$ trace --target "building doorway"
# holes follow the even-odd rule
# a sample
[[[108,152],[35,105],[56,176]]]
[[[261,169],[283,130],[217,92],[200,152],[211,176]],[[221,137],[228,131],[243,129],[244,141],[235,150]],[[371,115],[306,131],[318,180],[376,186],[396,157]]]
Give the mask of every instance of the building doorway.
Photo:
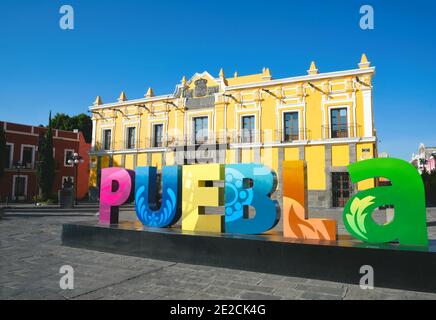
[[[352,192],[351,187],[350,177],[348,172],[332,172],[332,191],[333,207],[344,207],[350,198]]]
[[[13,179],[13,200],[16,201],[21,201],[26,200],[27,194],[27,176],[23,176],[19,175],[21,176],[14,176]]]

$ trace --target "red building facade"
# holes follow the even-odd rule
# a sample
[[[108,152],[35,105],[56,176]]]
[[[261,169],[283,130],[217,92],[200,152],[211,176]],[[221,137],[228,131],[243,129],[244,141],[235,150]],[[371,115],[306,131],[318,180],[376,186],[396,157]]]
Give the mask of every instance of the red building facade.
[[[37,192],[37,184],[36,171],[39,154],[38,148],[40,136],[45,135],[48,129],[38,127],[0,121],[5,131],[6,143],[5,175],[0,179],[0,202],[14,202],[18,201],[27,202],[32,202]],[[78,199],[82,199],[86,197],[88,192],[89,168],[89,161],[88,152],[91,145],[86,143],[82,132],[73,132],[58,130],[53,130],[53,149],[55,161],[55,177],[53,187],[53,194],[57,194],[58,190],[62,188],[64,181],[70,180],[74,183],[75,171],[74,165],[69,164],[68,161],[75,152],[79,153],[83,158],[83,163],[79,164],[77,168],[77,178],[78,184],[77,189]]]

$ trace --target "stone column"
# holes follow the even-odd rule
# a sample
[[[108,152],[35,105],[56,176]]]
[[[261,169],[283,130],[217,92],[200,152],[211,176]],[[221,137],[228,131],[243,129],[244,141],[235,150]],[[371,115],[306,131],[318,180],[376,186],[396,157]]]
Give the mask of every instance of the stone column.
[[[325,145],[325,174],[326,178],[325,203],[325,207],[329,208],[333,206],[332,199],[332,146],[330,145]]]
[[[241,163],[242,153],[242,149],[240,148],[236,148],[235,151],[235,163]]]
[[[254,147],[254,162],[257,163],[261,163],[261,149],[260,147],[256,147],[255,149]]]
[[[278,170],[277,175],[278,183],[276,195],[276,199],[278,200],[280,207],[281,208],[283,208],[283,182],[282,175],[284,156],[284,148],[282,147],[278,147]]]
[[[357,162],[356,145],[356,143],[353,143],[349,144],[349,153],[350,163],[354,163]]]
[[[221,164],[225,164],[226,162],[226,149],[224,148],[219,147],[216,154],[218,158],[217,161],[217,162]]]
[[[305,148],[304,146],[300,146],[298,147],[299,151],[299,160],[305,160]]]
[[[162,159],[162,166],[166,166],[166,153],[164,152],[161,153]]]
[[[121,157],[121,162],[120,166],[124,168],[125,168],[125,164],[126,156],[124,153]]]
[[[136,152],[133,156],[133,168],[136,169],[138,162],[138,155]]]
[[[357,146],[356,143],[352,143],[350,144],[349,145],[349,158],[350,164],[357,162],[357,149],[356,151]],[[355,194],[359,191],[358,190],[357,184],[352,184],[352,193]]]
[[[174,153],[175,151],[175,163],[178,165],[184,165],[185,163],[185,157],[187,156],[185,152],[185,147],[181,146],[183,147],[178,146],[180,147],[176,147]]]
[[[152,153],[148,152],[150,153],[145,154],[147,155],[147,166],[151,166],[152,164]]]

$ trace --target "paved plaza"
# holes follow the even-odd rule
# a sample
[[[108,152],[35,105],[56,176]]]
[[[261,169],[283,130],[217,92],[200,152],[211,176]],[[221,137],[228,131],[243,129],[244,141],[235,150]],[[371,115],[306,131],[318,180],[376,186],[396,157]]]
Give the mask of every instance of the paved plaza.
[[[436,294],[378,288],[371,290],[362,290],[359,286],[323,281],[266,274],[154,260],[66,247],[61,245],[61,231],[63,222],[98,221],[95,212],[75,214],[41,212],[36,214],[24,213],[16,213],[6,214],[0,224],[0,299],[258,299],[262,300],[273,299],[436,299]],[[64,290],[60,288],[59,281],[62,276],[58,271],[64,264],[74,267],[74,290]],[[435,238],[436,228],[435,223],[430,223],[430,238]],[[124,212],[121,218],[134,219],[134,213]]]

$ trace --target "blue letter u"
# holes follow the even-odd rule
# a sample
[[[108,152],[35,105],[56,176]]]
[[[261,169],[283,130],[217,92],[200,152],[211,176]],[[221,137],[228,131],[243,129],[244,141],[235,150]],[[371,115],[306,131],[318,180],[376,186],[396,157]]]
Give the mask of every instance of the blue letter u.
[[[156,199],[157,190],[156,186],[157,182],[157,171],[156,167],[138,167],[136,170],[135,193],[135,207],[137,216],[144,226],[162,228],[170,226],[177,222],[180,217],[180,209],[181,199],[180,194],[181,174],[182,166],[165,166],[162,171],[162,199],[160,209]]]

